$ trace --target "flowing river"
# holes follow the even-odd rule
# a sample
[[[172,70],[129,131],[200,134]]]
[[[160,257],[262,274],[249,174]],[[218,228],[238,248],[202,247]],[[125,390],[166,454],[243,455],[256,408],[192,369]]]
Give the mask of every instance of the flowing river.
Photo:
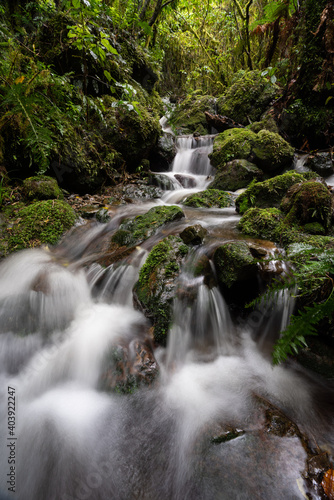
[[[71,233],[56,247],[27,250],[10,256],[0,266],[0,420],[0,499],[36,500],[290,500],[322,498],[303,479],[308,454],[298,431],[308,436],[310,446],[320,454],[324,451],[333,452],[333,386],[292,363],[273,367],[268,349],[291,315],[292,299],[283,293],[271,307],[260,308],[245,318],[232,314],[218,287],[208,287],[202,279],[193,275],[193,264],[206,249],[240,237],[235,229],[239,218],[234,209],[192,209],[181,205],[185,195],[205,189],[214,174],[208,159],[213,137],[184,137],[178,138],[178,152],[170,171],[164,174],[172,181],[174,189],[165,192],[162,199],[113,208],[111,221],[106,224],[91,224],[88,229]],[[107,353],[121,344],[133,347],[147,335],[149,321],[133,307],[132,290],[150,249],[169,232],[177,235],[184,227],[198,222],[209,231],[204,243],[193,250],[185,261],[178,286],[192,291],[193,300],[175,297],[173,324],[166,347],[157,347],[154,352],[160,374],[150,387],[141,387],[129,394],[103,391],[101,384]],[[186,217],[153,236],[129,257],[105,269],[93,260],[100,243],[111,237],[123,218],[144,213],[157,204],[180,204]],[[268,412],[276,416],[286,416],[290,429],[280,435],[268,431],[263,417]]]

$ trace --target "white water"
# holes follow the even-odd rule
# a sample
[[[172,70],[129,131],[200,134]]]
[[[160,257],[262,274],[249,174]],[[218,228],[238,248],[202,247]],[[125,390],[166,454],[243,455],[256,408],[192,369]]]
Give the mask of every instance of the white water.
[[[147,338],[149,324],[143,314],[133,309],[131,301],[132,289],[148,251],[138,249],[132,258],[105,269],[95,263],[84,269],[79,264],[91,259],[90,242],[115,229],[116,217],[109,225],[94,227],[80,238],[71,238],[57,249],[24,251],[9,258],[0,265],[0,399],[0,498],[14,498],[20,500],[157,500],[238,500],[242,499],[291,500],[306,498],[301,474],[305,466],[306,454],[297,437],[276,437],[265,433],[257,396],[268,399],[312,435],[319,446],[332,447],[332,388],[296,367],[273,367],[266,351],[258,346],[275,331],[286,322],[290,313],[291,301],[283,297],[274,309],[258,310],[247,318],[233,318],[218,288],[205,285],[202,278],[193,277],[193,260],[185,262],[174,304],[174,321],[166,348],[159,347],[155,352],[160,368],[160,376],[152,387],[139,389],[133,394],[125,395],[103,392],[100,382],[107,357],[113,348]],[[204,224],[210,233],[207,239],[222,238],[231,218],[236,222],[232,210],[206,211]],[[7,407],[9,387],[14,388],[16,401],[14,435],[9,436]],[[245,432],[227,443],[212,444],[211,439],[233,427]],[[15,449],[15,494],[8,490],[8,481],[10,449],[8,443]],[[189,172],[188,158],[182,145],[179,152],[186,164],[182,166],[179,157],[175,163]],[[200,256],[200,249],[194,253],[194,260]],[[319,405],[323,395],[326,404]]]

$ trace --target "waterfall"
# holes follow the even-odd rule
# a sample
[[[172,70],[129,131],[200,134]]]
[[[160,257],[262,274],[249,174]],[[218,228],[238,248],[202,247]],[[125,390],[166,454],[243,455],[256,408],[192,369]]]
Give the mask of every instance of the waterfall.
[[[166,347],[153,346],[149,320],[132,306],[132,290],[151,246],[166,236],[165,229],[129,256],[104,268],[97,258],[125,216],[132,217],[148,210],[155,201],[115,209],[111,223],[88,227],[68,235],[57,247],[22,251],[3,261],[0,267],[0,497],[21,500],[153,500],[160,499],[181,500],[304,499],[307,492],[302,476],[307,456],[298,434],[292,432],[279,437],[266,431],[263,408],[275,408],[314,436],[317,445],[333,451],[331,403],[334,389],[295,366],[273,366],[261,343],[284,327],[291,313],[292,299],[285,293],[267,309],[258,310],[257,319],[232,314],[219,288],[193,271],[202,255],[211,255],[213,246],[235,237],[238,217],[232,209],[199,210],[185,209],[186,218],[168,230],[177,234],[180,228],[199,221],[209,231],[204,244],[194,247],[182,265],[173,302],[173,320]],[[212,147],[212,136],[202,138],[182,137],[177,139],[178,152],[168,176],[179,176],[177,195],[203,190],[213,172],[207,156]],[[151,366],[147,354],[152,345],[159,376],[149,385],[131,386],[126,394],[109,382],[120,376],[121,367],[139,367],[139,375]],[[166,193],[156,204],[170,204],[175,190]],[[193,178],[193,187],[187,187],[183,176]]]

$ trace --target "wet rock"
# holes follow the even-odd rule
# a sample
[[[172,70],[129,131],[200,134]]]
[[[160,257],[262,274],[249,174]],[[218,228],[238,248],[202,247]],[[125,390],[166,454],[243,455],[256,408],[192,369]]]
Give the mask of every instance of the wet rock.
[[[194,178],[194,177],[181,174],[175,174],[175,179],[185,188],[191,188],[196,187],[196,181]]]
[[[108,209],[104,208],[100,208],[96,214],[96,219],[101,223],[106,223],[110,221],[111,219],[111,218],[108,212]]]
[[[185,244],[189,245],[200,245],[205,237],[208,231],[199,224],[196,224],[192,226],[189,226],[183,230],[180,234],[181,239],[183,240]]]
[[[174,185],[172,180],[166,175],[155,173],[150,172],[149,177],[149,183],[153,185],[158,187],[164,191],[170,190],[174,190]]]
[[[175,136],[169,133],[164,133],[159,139],[156,147],[152,153],[150,157],[151,163],[154,170],[161,171],[168,171],[169,167],[173,160],[176,154]]]
[[[305,166],[316,172],[323,177],[328,177],[334,173],[334,164],[332,158],[331,152],[319,152],[315,154],[311,154],[306,158]]]
[[[112,243],[121,246],[128,246],[126,247],[137,245],[147,239],[154,234],[155,234],[160,227],[167,223],[179,220],[184,217],[183,211],[177,206],[158,206],[151,209],[145,214],[139,215],[133,219],[127,219],[122,222],[118,230],[112,238]]]
[[[27,178],[23,181],[22,188],[23,194],[27,199],[32,200],[62,199],[64,198],[62,191],[59,187],[57,182],[54,178],[47,176],[42,175],[40,176],[35,176]]]
[[[161,197],[163,193],[162,189],[156,186],[147,185],[147,183],[143,181],[135,181],[137,182],[132,182],[125,185],[120,185],[114,188],[112,191],[110,199],[110,203],[115,204],[125,204],[134,200],[149,199],[156,199]]]
[[[254,180],[261,181],[263,177],[263,172],[252,163],[241,159],[237,159],[227,163],[216,175],[214,181],[207,187],[210,189],[216,189],[234,191],[247,187],[253,179]]]
[[[203,207],[212,208],[221,208],[233,206],[234,202],[233,197],[229,193],[216,189],[207,189],[205,190],[194,194],[187,197],[183,202],[184,205],[187,206],[199,208]]]
[[[245,431],[243,430],[231,428],[231,429],[225,431],[218,435],[211,438],[211,443],[214,444],[219,444],[227,442],[237,438],[245,434]]]
[[[125,394],[132,393],[141,386],[150,386],[156,379],[159,373],[159,366],[154,356],[151,338],[144,340],[134,340],[128,345],[119,345],[111,349],[104,363],[103,372],[100,377],[99,384],[100,389],[107,392],[115,392]]]
[[[172,312],[173,302],[176,291],[176,279],[179,275],[181,262],[188,251],[188,247],[184,243],[181,238],[174,236],[169,236],[153,247],[140,271],[139,278],[133,289],[135,307],[143,312],[151,321],[154,327],[154,338],[157,343],[165,344],[168,330],[172,319]]]
[[[214,254],[213,259],[216,268],[218,283],[229,288],[230,288],[237,283],[244,282],[256,277],[258,271],[258,267],[256,261],[252,255],[246,242],[240,241],[225,243],[225,244],[217,248]]]

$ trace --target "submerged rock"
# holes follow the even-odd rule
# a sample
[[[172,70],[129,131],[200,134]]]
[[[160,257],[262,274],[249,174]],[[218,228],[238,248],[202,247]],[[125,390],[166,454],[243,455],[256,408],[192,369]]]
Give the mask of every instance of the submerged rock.
[[[174,236],[169,236],[156,245],[152,249],[140,271],[139,278],[133,289],[134,297],[134,303],[136,308],[142,310],[146,317],[150,319],[154,327],[154,338],[157,343],[165,344],[168,330],[172,320],[172,310],[176,289],[176,279],[180,273],[180,269],[181,261],[188,252],[188,248],[184,243],[181,238]]]
[[[258,181],[262,180],[263,174],[262,170],[261,170],[252,163],[243,159],[237,159],[227,162],[224,166],[216,175],[213,182],[209,185],[208,189],[215,189],[233,191],[247,187],[253,179]]]
[[[152,343],[152,339],[148,337],[143,340],[138,339],[132,341],[127,345],[119,345],[111,349],[106,357],[99,382],[100,389],[109,392],[115,392],[123,394],[133,393],[135,390],[144,385],[149,386],[155,381],[159,373],[159,366],[154,356]]]
[[[159,227],[167,223],[178,220],[184,217],[183,211],[177,206],[158,206],[151,209],[145,214],[139,215],[133,219],[127,219],[122,222],[118,230],[112,238],[112,243],[122,246],[132,246],[137,245],[147,239],[154,234],[155,234]]]

